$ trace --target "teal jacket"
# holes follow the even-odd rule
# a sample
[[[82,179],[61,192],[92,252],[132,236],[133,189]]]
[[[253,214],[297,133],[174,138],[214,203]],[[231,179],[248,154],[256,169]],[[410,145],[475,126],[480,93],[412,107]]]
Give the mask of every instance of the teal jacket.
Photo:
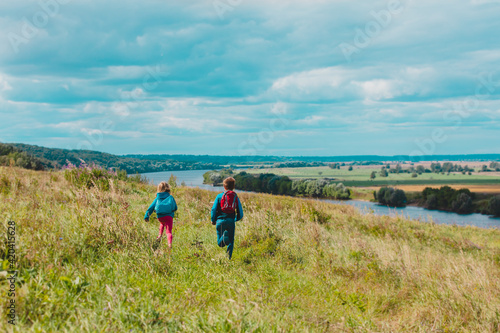
[[[235,214],[227,214],[222,212],[220,208],[221,206],[221,200],[224,193],[220,193],[216,198],[213,205],[211,212],[211,219],[213,223],[215,223],[225,221],[232,221],[236,222],[241,220],[243,217],[243,211],[240,199],[237,197],[238,206]]]
[[[158,199],[159,199],[163,200],[171,195],[167,192],[158,192],[156,197],[146,212],[145,215],[144,219],[148,219],[151,214],[155,211],[156,204]],[[169,214],[157,214],[157,217],[160,218],[166,216],[171,216],[173,219],[175,215],[175,211],[177,210],[177,205],[174,198],[175,207],[174,212],[173,212]]]

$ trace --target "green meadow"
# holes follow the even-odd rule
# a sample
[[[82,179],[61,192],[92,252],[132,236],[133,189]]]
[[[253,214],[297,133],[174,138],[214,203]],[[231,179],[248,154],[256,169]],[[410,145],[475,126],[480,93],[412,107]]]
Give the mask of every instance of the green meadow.
[[[373,186],[399,184],[404,185],[435,184],[460,184],[481,185],[500,184],[500,177],[492,175],[477,173],[470,175],[453,172],[449,174],[433,173],[423,173],[414,178],[411,173],[389,173],[387,177],[381,177],[379,174],[381,166],[367,167],[353,166],[353,170],[349,171],[347,166],[344,166],[340,169],[333,169],[326,167],[283,168],[249,169],[244,171],[255,174],[266,173],[271,173],[279,175],[286,175],[292,179],[309,178],[313,179],[328,178],[334,178],[342,182],[347,186]],[[370,176],[372,172],[376,172],[376,178],[372,180]]]
[[[154,217],[147,223],[143,221],[144,212],[155,196],[155,187],[139,182],[110,179],[109,186],[79,186],[65,178],[63,172],[28,171],[16,168],[0,168],[0,211],[5,236],[9,221],[15,221],[18,278],[16,286],[17,326],[7,327],[6,306],[1,307],[0,331],[11,329],[16,332],[387,332],[500,332],[500,230],[439,225],[408,220],[401,217],[363,215],[354,208],[310,200],[251,193],[240,193],[246,217],[237,225],[234,258],[230,262],[215,242],[215,231],[209,220],[209,210],[217,193],[179,186],[172,191],[180,207],[174,225],[174,246],[170,252],[165,243],[155,245],[158,223]],[[0,275],[0,298],[6,303],[8,287],[7,277],[8,263],[4,246],[2,271]],[[341,172],[324,168],[322,177],[330,177]]]

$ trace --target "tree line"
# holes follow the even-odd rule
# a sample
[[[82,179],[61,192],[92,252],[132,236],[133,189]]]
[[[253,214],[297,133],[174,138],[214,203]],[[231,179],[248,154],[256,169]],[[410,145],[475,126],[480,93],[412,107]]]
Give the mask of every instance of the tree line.
[[[410,201],[403,190],[389,187],[383,187],[373,193],[376,201],[383,205],[394,207],[403,207],[410,203],[416,204],[427,209],[454,212],[460,214],[464,214],[479,213],[487,215],[500,216],[500,196],[494,196],[478,198],[477,194],[472,192],[468,189],[462,189],[456,190],[448,186],[442,186],[440,189],[427,187],[420,193],[416,194],[412,194]]]
[[[214,184],[220,184],[225,177],[230,176],[234,177],[236,181],[236,189],[256,192],[280,195],[299,196],[318,198],[329,198],[339,200],[349,200],[352,192],[341,183],[336,183],[327,179],[307,179],[293,180],[286,176],[281,176],[270,173],[266,173],[255,175],[243,171],[237,174],[233,174],[232,170],[222,170],[220,171],[210,171],[204,174],[204,179],[205,183]]]
[[[500,196],[481,197],[467,189],[462,189],[456,190],[448,186],[444,186],[438,189],[434,188],[425,188],[422,194],[422,198],[421,203],[425,208],[433,210],[441,210],[455,212],[461,214],[481,213],[487,215],[500,216]]]
[[[11,147],[6,149],[12,149],[18,152],[22,155],[22,160],[39,161],[43,165],[42,169],[48,169],[52,168],[59,169],[69,163],[78,166],[83,163],[92,164],[106,169],[113,168],[117,170],[124,170],[129,174],[168,171],[191,170],[213,169],[220,168],[220,165],[211,163],[187,161],[144,159],[120,156],[96,151],[82,150],[73,150],[49,148],[23,144],[2,144],[2,146]],[[27,164],[23,162],[23,164],[15,164],[22,167]],[[31,156],[31,160],[26,156]]]
[[[6,144],[0,143],[0,166],[15,166],[27,169],[36,170],[43,170],[51,167],[50,161],[49,161],[35,157],[10,145]]]

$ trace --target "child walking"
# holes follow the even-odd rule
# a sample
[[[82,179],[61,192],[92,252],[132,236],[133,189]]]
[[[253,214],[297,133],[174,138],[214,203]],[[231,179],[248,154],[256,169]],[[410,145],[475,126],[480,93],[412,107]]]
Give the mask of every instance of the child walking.
[[[148,209],[145,214],[144,220],[148,222],[151,214],[155,211],[159,221],[160,221],[159,234],[156,240],[160,241],[163,235],[164,231],[166,231],[169,249],[172,245],[173,234],[172,236],[173,219],[177,210],[177,205],[175,200],[171,194],[170,196],[170,185],[166,182],[163,181],[158,185],[157,190],[157,196]]]
[[[227,246],[227,254],[231,260],[234,244],[235,226],[235,222],[240,221],[243,217],[243,211],[240,200],[234,191],[235,185],[235,179],[231,177],[227,177],[223,182],[225,192],[218,195],[215,200],[211,212],[211,220],[213,225],[216,225],[217,241],[219,247],[223,247]]]

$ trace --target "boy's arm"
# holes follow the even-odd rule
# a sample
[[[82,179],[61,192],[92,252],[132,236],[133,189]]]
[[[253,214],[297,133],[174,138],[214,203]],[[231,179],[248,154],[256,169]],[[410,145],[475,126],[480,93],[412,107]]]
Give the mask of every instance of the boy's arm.
[[[213,206],[211,210],[211,218],[212,224],[215,224],[217,220],[218,214],[218,208],[220,204],[219,201],[219,197],[218,195],[214,201],[214,202]]]
[[[153,213],[156,203],[157,199],[155,197],[155,200],[153,202],[149,207],[145,214],[144,219],[147,220],[148,220],[150,215]]]
[[[243,211],[240,199],[238,197],[237,199],[238,203],[238,207],[237,211],[236,218],[235,222],[240,221],[243,217]]]

